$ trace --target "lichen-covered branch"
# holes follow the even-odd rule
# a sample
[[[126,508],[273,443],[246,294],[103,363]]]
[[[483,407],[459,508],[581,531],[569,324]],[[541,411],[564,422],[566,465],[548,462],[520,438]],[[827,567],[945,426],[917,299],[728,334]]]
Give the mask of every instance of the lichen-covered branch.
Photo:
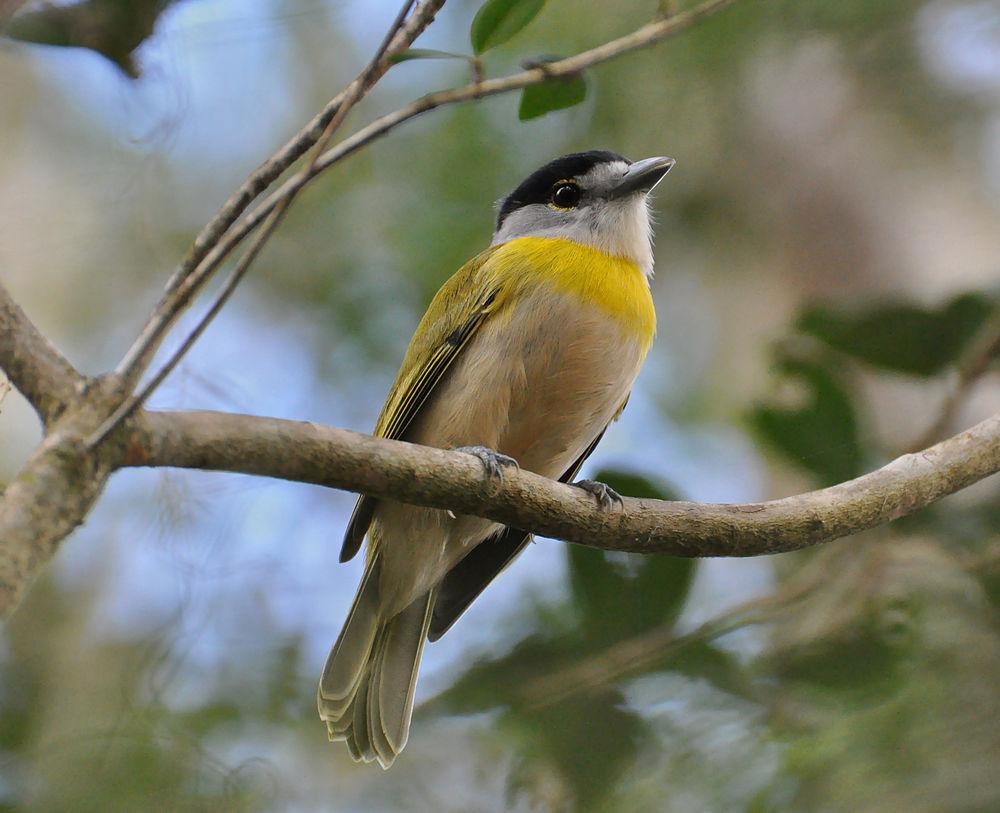
[[[150,412],[142,416],[130,439],[126,466],[171,466],[248,473],[331,486],[484,517],[540,534],[603,549],[693,557],[714,556],[750,556],[792,551],[855,533],[915,512],[941,498],[1000,471],[1000,414],[918,453],[904,455],[876,471],[835,486],[777,500],[745,505],[692,503],[625,498],[622,510],[601,511],[588,493],[523,470],[506,472],[502,483],[488,483],[478,458],[308,423],[213,412]]]

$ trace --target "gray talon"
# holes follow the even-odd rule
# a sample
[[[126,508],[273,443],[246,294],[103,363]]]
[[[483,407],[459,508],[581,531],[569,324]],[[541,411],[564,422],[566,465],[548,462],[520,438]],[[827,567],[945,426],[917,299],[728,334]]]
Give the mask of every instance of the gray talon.
[[[573,483],[573,485],[593,495],[601,509],[606,511],[611,509],[616,504],[624,509],[622,497],[613,489],[607,485],[598,481],[590,480],[582,480]]]
[[[457,447],[453,451],[465,453],[476,457],[482,462],[490,480],[503,481],[503,467],[519,468],[519,465],[515,459],[509,456],[501,454],[489,448],[482,446]]]

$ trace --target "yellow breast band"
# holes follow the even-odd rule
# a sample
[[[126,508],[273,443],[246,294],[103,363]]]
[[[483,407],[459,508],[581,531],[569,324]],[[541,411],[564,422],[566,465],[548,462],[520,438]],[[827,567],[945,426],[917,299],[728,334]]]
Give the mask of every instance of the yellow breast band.
[[[547,284],[561,292],[579,297],[582,301],[600,308],[648,346],[652,341],[656,328],[656,317],[647,279],[637,264],[623,257],[609,255],[595,248],[562,238],[523,237],[511,241],[499,247],[493,259],[502,278],[513,276],[525,284]]]

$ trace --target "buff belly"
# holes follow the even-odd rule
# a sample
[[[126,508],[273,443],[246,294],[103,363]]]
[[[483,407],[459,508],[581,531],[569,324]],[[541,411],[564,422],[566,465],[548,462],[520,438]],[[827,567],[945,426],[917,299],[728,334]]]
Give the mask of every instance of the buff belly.
[[[576,296],[540,286],[523,296],[509,314],[489,321],[470,342],[407,434],[406,440],[440,448],[481,445],[515,458],[522,468],[554,479],[563,475],[612,419],[624,403],[645,355],[648,341],[632,333],[604,310],[580,301]],[[436,585],[465,554],[501,526],[490,521],[468,516],[451,517],[447,512],[384,500],[374,516],[381,554],[380,600],[384,614],[393,615]]]

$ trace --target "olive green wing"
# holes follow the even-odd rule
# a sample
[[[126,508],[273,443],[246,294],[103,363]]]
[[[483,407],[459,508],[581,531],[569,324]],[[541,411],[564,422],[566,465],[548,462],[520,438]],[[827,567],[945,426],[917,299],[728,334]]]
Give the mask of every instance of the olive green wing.
[[[502,289],[488,261],[496,249],[490,248],[469,262],[445,283],[434,298],[417,328],[399,372],[377,422],[374,433],[378,437],[401,440],[447,371],[461,354],[478,329],[496,308]],[[346,531],[340,556],[340,562],[348,561],[358,552],[370,525],[378,502],[376,498],[363,495],[357,501]]]

